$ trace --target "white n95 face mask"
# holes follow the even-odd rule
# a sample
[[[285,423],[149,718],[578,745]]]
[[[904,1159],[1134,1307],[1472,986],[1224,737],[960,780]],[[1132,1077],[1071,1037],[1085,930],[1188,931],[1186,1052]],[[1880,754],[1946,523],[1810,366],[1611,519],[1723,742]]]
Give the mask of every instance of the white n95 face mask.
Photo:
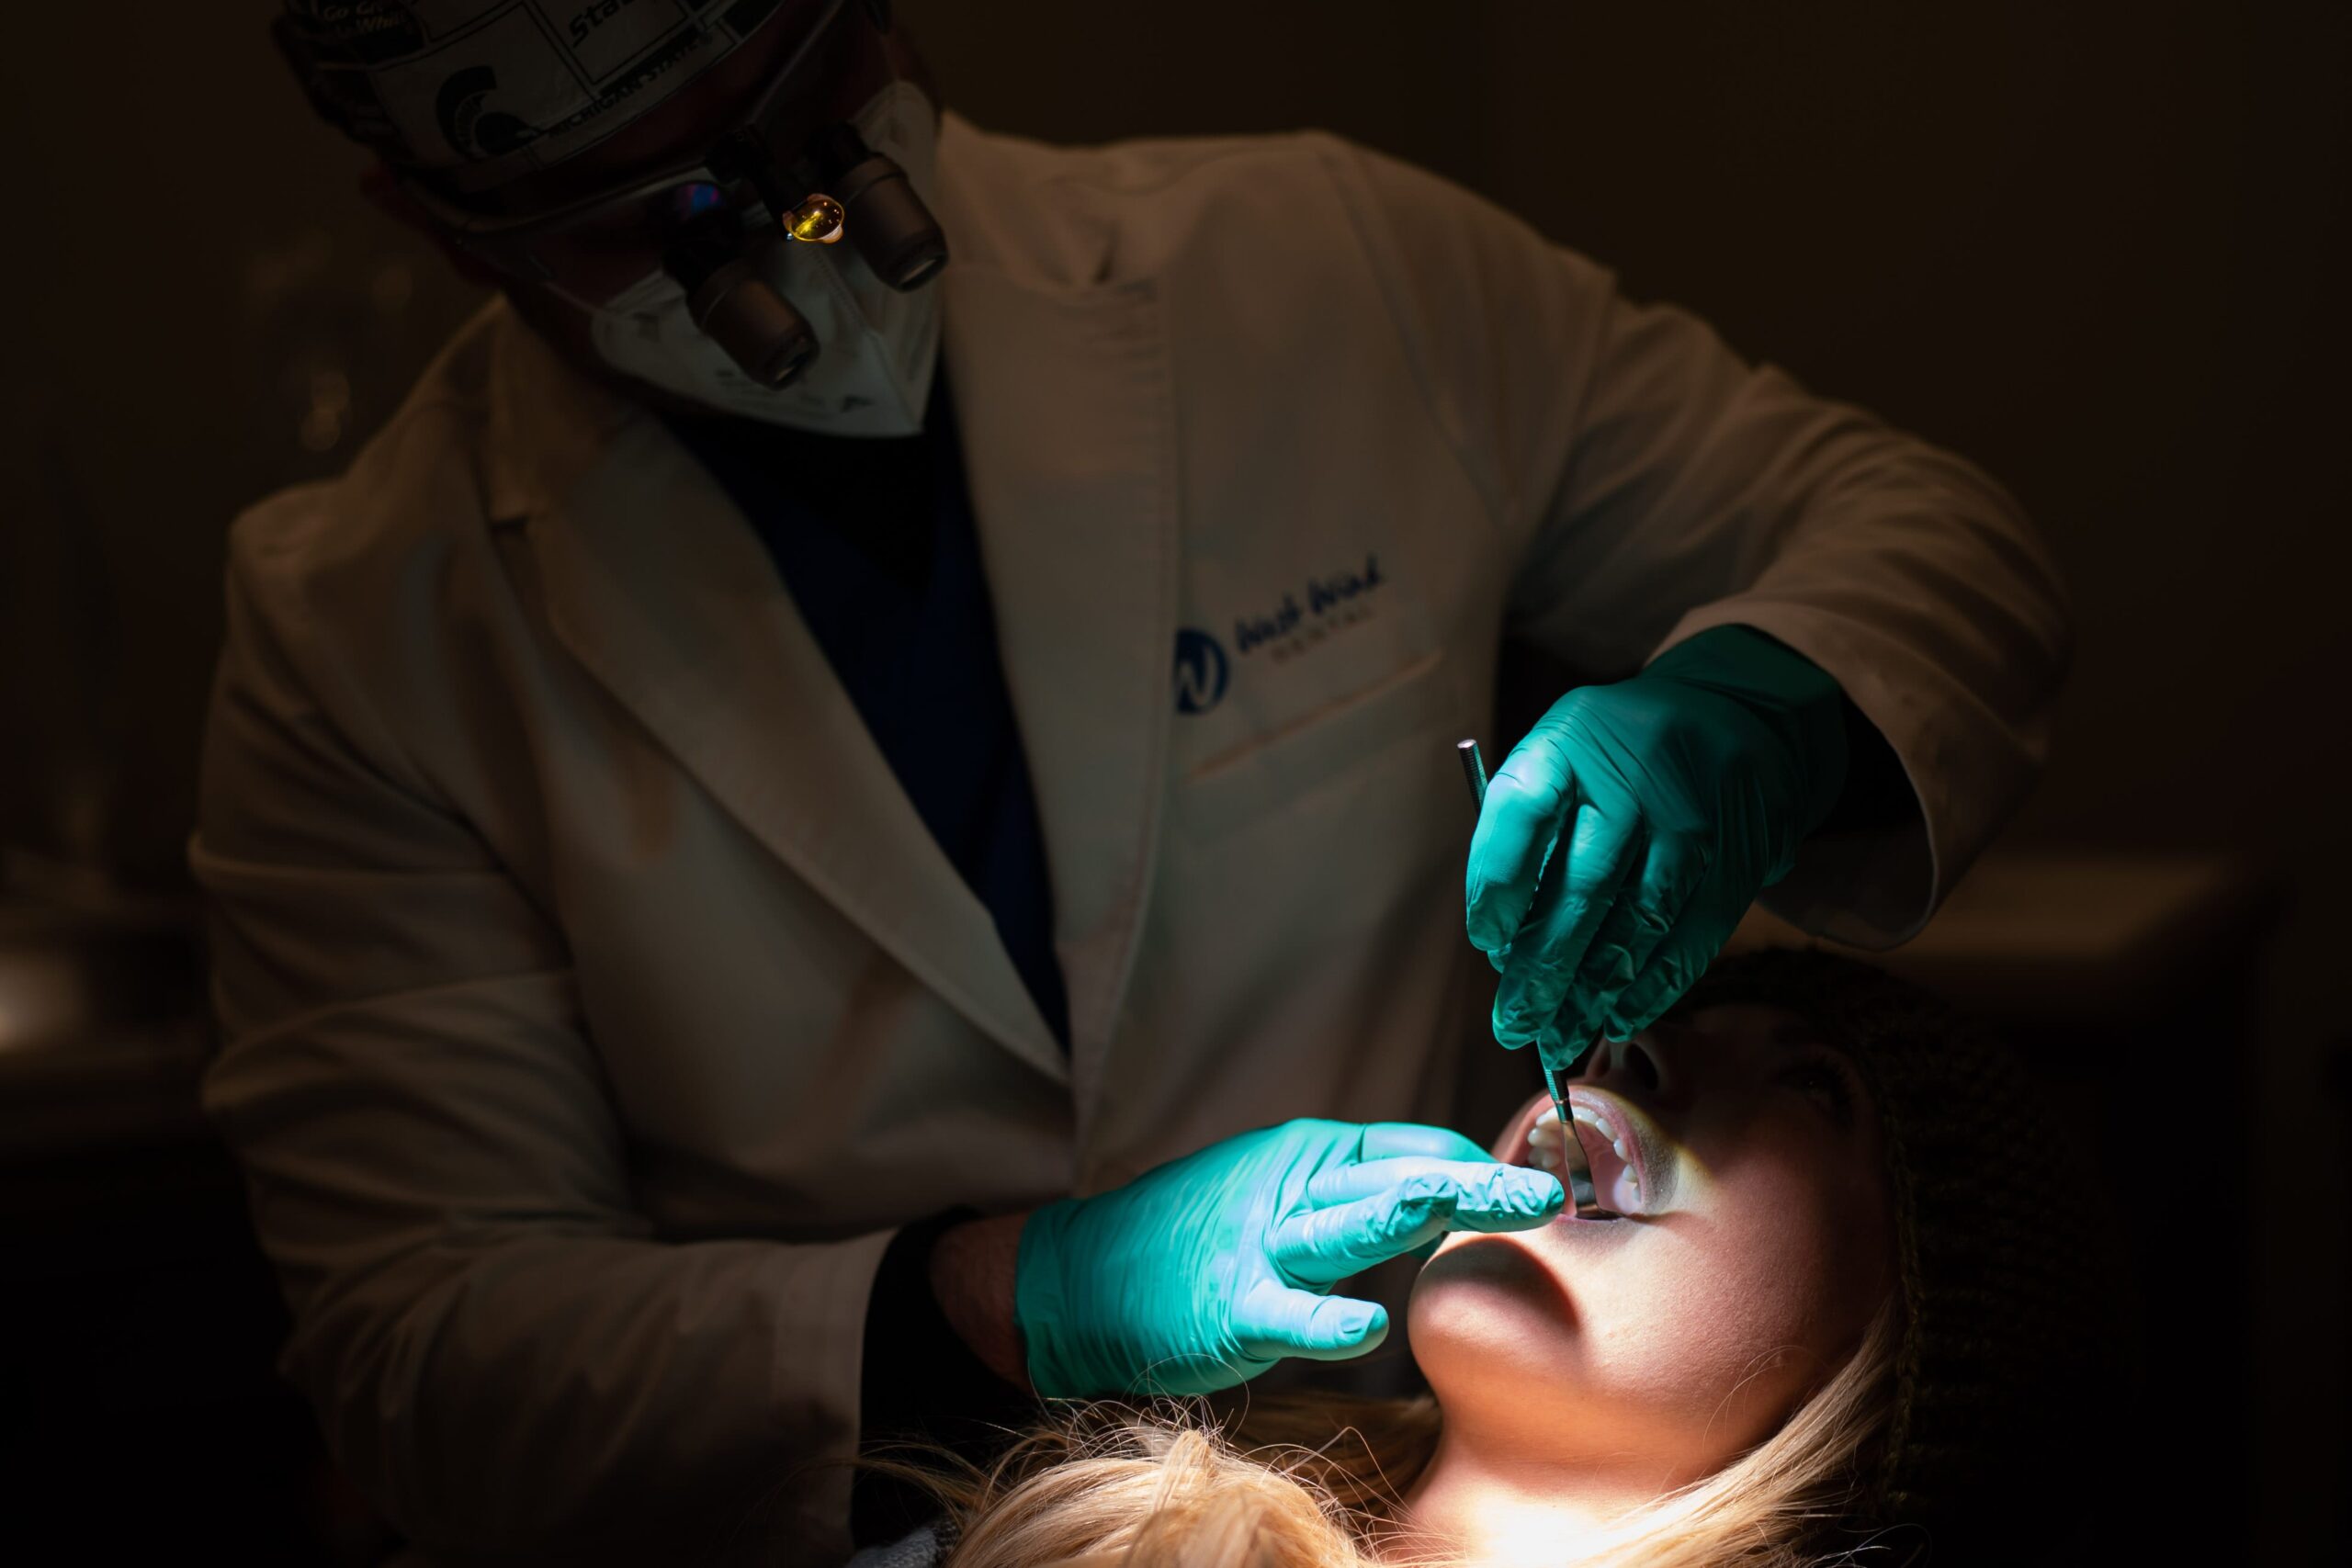
[[[692,320],[684,286],[659,268],[600,306],[571,301],[588,312],[595,351],[615,369],[714,410],[828,435],[899,436],[919,434],[936,362],[941,325],[935,283],[901,293],[877,278],[851,244],[795,243],[777,233],[756,244],[746,257],[761,275],[808,320],[820,348],[814,361],[787,387],[774,389],[752,378]],[[897,80],[868,102],[852,120],[870,149],[897,162],[918,196],[931,197],[936,162],[936,115],[918,87]]]

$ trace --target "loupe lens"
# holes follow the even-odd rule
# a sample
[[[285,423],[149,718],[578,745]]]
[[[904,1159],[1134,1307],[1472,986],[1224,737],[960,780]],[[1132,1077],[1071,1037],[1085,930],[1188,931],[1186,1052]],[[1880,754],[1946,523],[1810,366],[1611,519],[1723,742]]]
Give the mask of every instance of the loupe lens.
[[[812,328],[803,316],[746,263],[739,260],[722,267],[689,296],[688,310],[697,326],[722,347],[746,375],[771,389],[788,386],[818,357],[819,343]]]
[[[932,280],[949,258],[944,234],[899,164],[869,148],[853,126],[842,124],[827,128],[814,140],[811,153],[820,178],[846,213],[846,234],[872,273],[894,289],[906,292]]]
[[[672,243],[664,255],[664,266],[686,292],[689,315],[698,328],[720,345],[746,376],[773,389],[791,384],[818,355],[819,343],[812,327],[741,255],[741,239],[726,213],[718,211],[688,227]]]
[[[846,173],[837,186],[839,198],[847,213],[847,234],[870,269],[895,290],[907,291],[925,284],[942,269],[949,257],[944,232],[902,171],[891,159],[875,154]]]

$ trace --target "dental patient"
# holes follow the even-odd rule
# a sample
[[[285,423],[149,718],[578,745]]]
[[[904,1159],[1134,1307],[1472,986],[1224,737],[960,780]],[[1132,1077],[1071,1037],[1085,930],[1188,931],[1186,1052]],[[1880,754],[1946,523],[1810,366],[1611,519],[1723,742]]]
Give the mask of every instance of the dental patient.
[[[1822,954],[1777,953],[1725,961],[1658,1027],[1594,1052],[1569,1089],[1573,1122],[1611,1221],[1566,1217],[1532,1233],[1451,1235],[1421,1269],[1407,1315],[1411,1349],[1431,1393],[1416,1401],[1245,1398],[1222,1426],[1196,1405],[1086,1405],[987,1468],[926,1473],[944,1522],[875,1560],[960,1567],[1456,1564],[1485,1568],[1566,1564],[1791,1568],[1820,1562],[2034,1562],[2051,1547],[1998,1501],[2047,1476],[2112,1375],[2100,1352],[2101,1255],[2034,1092],[1997,1047],[1928,995],[1862,965]],[[1540,1096],[1503,1130],[1497,1156],[1557,1169],[1563,1131]]]

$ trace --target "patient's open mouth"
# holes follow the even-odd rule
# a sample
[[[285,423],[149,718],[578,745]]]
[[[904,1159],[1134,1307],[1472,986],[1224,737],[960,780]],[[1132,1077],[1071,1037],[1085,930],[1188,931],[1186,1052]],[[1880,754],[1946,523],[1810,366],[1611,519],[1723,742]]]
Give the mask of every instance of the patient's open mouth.
[[[1636,1109],[1613,1094],[1576,1085],[1567,1093],[1574,1134],[1586,1156],[1599,1202],[1620,1216],[1637,1217],[1655,1212],[1659,1194],[1656,1190],[1656,1137]],[[1529,1134],[1530,1152],[1537,1165],[1557,1172],[1559,1163],[1557,1117],[1548,1107],[1541,1112]]]

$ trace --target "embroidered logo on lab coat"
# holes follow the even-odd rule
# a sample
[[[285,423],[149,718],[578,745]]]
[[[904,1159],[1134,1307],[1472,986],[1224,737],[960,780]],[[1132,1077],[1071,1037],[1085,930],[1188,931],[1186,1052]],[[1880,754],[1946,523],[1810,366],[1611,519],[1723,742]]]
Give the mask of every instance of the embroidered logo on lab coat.
[[[1229,660],[1221,644],[1208,632],[1185,626],[1177,632],[1173,675],[1176,707],[1179,714],[1200,715],[1215,707],[1226,694],[1229,676]]]
[[[1295,592],[1285,592],[1278,604],[1261,614],[1237,615],[1234,621],[1234,640],[1238,653],[1245,658],[1261,653],[1276,664],[1306,652],[1330,637],[1370,618],[1374,612],[1374,598],[1385,581],[1375,554],[1367,553],[1361,569],[1348,568],[1312,577]]]

